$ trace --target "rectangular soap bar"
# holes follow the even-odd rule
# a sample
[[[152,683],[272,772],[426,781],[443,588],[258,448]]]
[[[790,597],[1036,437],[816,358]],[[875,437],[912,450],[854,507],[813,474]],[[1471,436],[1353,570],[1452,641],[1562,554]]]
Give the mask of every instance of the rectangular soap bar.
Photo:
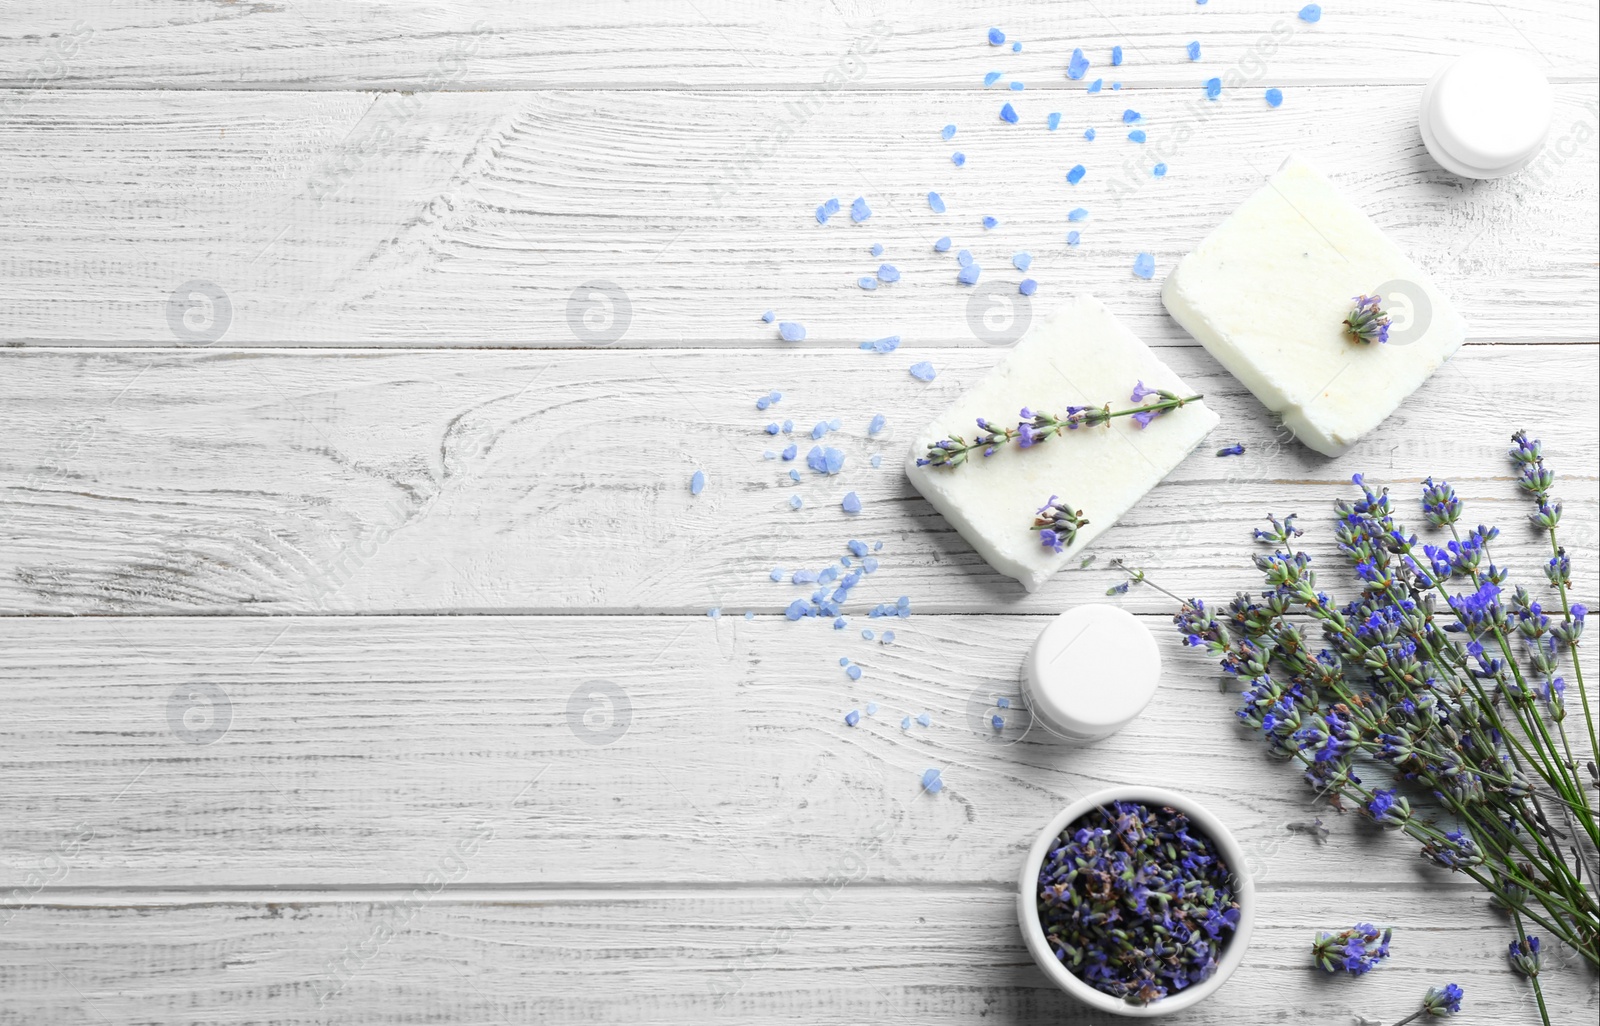
[[[1311,448],[1329,456],[1340,455],[1381,422],[1454,353],[1466,336],[1465,322],[1431,280],[1323,176],[1303,160],[1292,158],[1177,265],[1164,282],[1162,300],[1172,316]],[[1379,295],[1392,320],[1387,344],[1355,341],[1343,325],[1358,296]]]
[[[1195,394],[1095,298],[1078,297],[1049,319],[1034,325],[997,367],[919,433],[906,460],[906,473],[914,486],[995,570],[1019,580],[1028,592],[1035,591],[1109,527],[1184,459],[1218,423],[1218,416],[1199,401],[1160,415],[1143,429],[1130,417],[1119,417],[1102,426],[1084,426],[1025,449],[1013,441],[987,457],[976,454],[960,466],[917,466],[930,444],[957,434],[970,440],[980,433],[975,420],[981,416],[997,427],[1016,427],[1023,407],[1065,417],[1067,406],[1102,406],[1109,402],[1113,411],[1139,406],[1129,398],[1138,382],[1185,397]],[[1045,547],[1032,527],[1036,511],[1055,495],[1089,520],[1062,554]]]

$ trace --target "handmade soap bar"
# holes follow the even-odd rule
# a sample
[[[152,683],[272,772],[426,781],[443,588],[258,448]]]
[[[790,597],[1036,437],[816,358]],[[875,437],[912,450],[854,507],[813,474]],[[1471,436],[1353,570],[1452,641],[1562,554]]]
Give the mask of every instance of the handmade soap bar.
[[[1001,363],[918,435],[906,460],[906,473],[915,487],[995,570],[1019,580],[1028,591],[1035,591],[1137,502],[1205,438],[1219,418],[1199,400],[1157,416],[1143,427],[1131,416],[1114,417],[1105,425],[1086,425],[1025,448],[1014,439],[986,457],[977,451],[957,466],[918,466],[931,444],[959,435],[970,442],[981,433],[976,418],[984,418],[995,428],[1016,428],[1023,408],[1064,417],[1070,407],[1110,407],[1114,412],[1156,401],[1129,399],[1138,384],[1187,397],[1195,394],[1096,299],[1080,296],[1048,320],[1035,324]],[[1041,532],[1032,529],[1036,512],[1054,496],[1088,520],[1059,554],[1041,543]]]
[[[1339,194],[1328,180],[1303,161],[1294,157],[1177,265],[1163,284],[1163,301],[1171,315],[1237,377],[1309,447],[1327,455],[1339,455],[1386,418],[1452,354],[1465,338],[1465,323],[1431,279],[1396,248],[1364,214]],[[1358,341],[1344,326],[1358,296],[1378,295],[1391,319],[1387,343]]]

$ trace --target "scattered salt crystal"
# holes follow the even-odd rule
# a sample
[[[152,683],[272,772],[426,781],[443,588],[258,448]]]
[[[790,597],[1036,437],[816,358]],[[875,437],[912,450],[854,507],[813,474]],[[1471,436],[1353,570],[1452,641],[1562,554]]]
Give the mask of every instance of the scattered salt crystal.
[[[763,313],[761,317],[761,320],[766,323],[772,323],[775,318],[774,312],[769,310]]]
[[[996,704],[999,709],[1009,709],[1011,704],[1008,697],[1000,696],[997,700]]]
[[[836,630],[842,630],[847,626],[847,622],[846,618],[842,616],[835,617],[832,627]]]
[[[779,322],[780,337],[785,341],[792,342],[803,341],[808,336],[804,326],[796,322]]]
[[[1049,131],[1057,131],[1061,118],[1060,112],[1053,112],[1047,115],[1047,127]]]
[[[1141,117],[1140,113],[1131,109],[1125,109],[1122,116],[1123,124],[1130,124],[1138,121]]]
[[[1014,42],[1011,49],[1013,53],[1018,53],[1022,51],[1022,46],[1021,42]]]
[[[847,513],[854,514],[860,512],[862,508],[862,503],[856,492],[852,491],[846,494],[843,498],[841,504],[842,509]]]
[[[1196,61],[1200,60],[1201,49],[1199,41],[1192,41],[1187,45],[1186,50],[1189,60]]]
[[[1008,123],[1016,123],[1019,119],[1018,115],[1011,103],[1007,102],[1003,106],[1000,111],[1000,119]]]
[[[1025,88],[1025,83],[1018,81],[1013,81],[1009,83],[1009,88],[1013,91],[1023,91]]]
[[[843,656],[839,658],[839,665],[842,667],[848,666],[850,662],[849,658]]]
[[[1152,172],[1155,177],[1164,177],[1167,173],[1168,169],[1166,164],[1164,163],[1158,163],[1153,167]]]
[[[777,453],[771,450],[765,450],[762,457],[766,460],[777,460]]]
[[[797,445],[791,444],[782,451],[781,458],[786,461],[795,459],[797,454]]]
[[[953,137],[956,133],[957,129],[954,124],[947,124],[941,131],[941,138],[947,141]]]
[[[753,621],[756,617],[755,611],[746,611],[744,614],[744,619],[748,621]]]
[[[869,641],[874,639],[875,635],[873,630],[869,629],[862,629],[861,634],[862,638]]]
[[[927,195],[927,201],[930,208],[936,213],[943,213],[946,209],[945,203],[937,192],[930,191]]]
[[[876,289],[878,285],[877,279],[872,277],[860,277],[857,283],[861,289],[870,291]]]
[[[882,458],[881,454],[874,454],[869,461],[871,466],[875,469],[881,467]]]
[[[1089,141],[1093,141],[1096,134],[1095,129],[1091,127],[1085,130],[1084,135],[1085,140]]]
[[[788,474],[789,478],[796,483],[800,483],[801,477],[797,469],[789,469]]]
[[[1269,107],[1276,108],[1282,105],[1283,99],[1283,94],[1281,89],[1274,87],[1266,90],[1265,95],[1265,99]]]
[[[900,280],[901,275],[897,268],[890,264],[885,263],[880,265],[877,272],[878,279],[886,283],[892,283]]]
[[[1032,259],[1031,254],[1024,252],[1019,252],[1013,255],[1012,262],[1014,267],[1020,271],[1026,272],[1031,265]]]
[[[779,432],[779,425],[775,422],[767,424],[763,431],[769,435],[777,435]]]
[[[789,604],[785,611],[785,615],[788,620],[794,621],[799,619],[808,614],[809,608],[804,600],[796,599]]]
[[[868,429],[869,435],[875,435],[882,431],[886,423],[886,419],[883,414],[879,413],[874,415],[869,423]],[[857,555],[861,555],[865,553],[857,553]]]
[[[866,706],[866,712],[868,716],[875,715],[879,708],[878,704],[874,702],[869,702]]]
[[[1069,80],[1081,80],[1086,72],[1090,65],[1089,60],[1085,57],[1081,48],[1075,48],[1071,55],[1066,73]]]
[[[937,252],[944,252],[948,250],[952,244],[952,241],[947,235],[935,241],[933,248]]]
[[[930,794],[937,794],[944,788],[939,769],[928,769],[923,774],[921,778],[922,787]]]
[[[901,729],[906,730],[910,729],[912,721],[909,715],[903,718],[901,722]]]
[[[1026,296],[1030,296],[1034,295],[1037,289],[1037,283],[1034,279],[1026,278],[1019,283],[1018,290],[1021,295]]]
[[[990,230],[998,226],[999,222],[994,216],[985,216],[982,220],[982,225],[985,230]]]
[[[1077,164],[1066,174],[1066,179],[1069,184],[1075,185],[1082,180],[1086,173],[1086,168],[1081,164]]]
[[[793,431],[793,422],[791,419],[787,419],[783,422],[782,429],[785,434]]]
[[[882,353],[894,352],[900,344],[900,336],[890,336],[876,340],[860,343],[859,349]]]
[[[858,197],[852,202],[850,214],[853,223],[859,223],[871,217],[872,212],[864,198]]]
[[[1129,132],[1127,137],[1130,141],[1141,144],[1146,142],[1147,136],[1145,131],[1141,129],[1136,129]]]
[[[703,471],[698,470],[693,473],[690,483],[690,490],[692,495],[698,495],[703,491],[706,483],[706,477]]]
[[[1089,213],[1086,208],[1079,207],[1069,211],[1067,217],[1069,222],[1080,222],[1086,220]]]
[[[958,274],[958,282],[965,285],[972,285],[976,283],[981,273],[981,269],[977,263],[969,263],[961,268]]]
[[[1068,246],[1078,246],[1081,237],[1079,232],[1074,230],[1067,233],[1066,239]]]
[[[966,160],[964,153],[958,151],[952,154],[951,159],[954,165],[958,167],[963,166]]]
[[[985,87],[991,86],[1002,77],[1001,72],[996,71],[992,71],[985,74],[983,81]]]
[[[895,633],[892,631],[884,631],[880,640],[882,644],[892,644],[895,638]]]
[[[843,425],[842,418],[835,417],[827,421],[827,425],[830,430],[835,431],[841,430]]]
[[[756,406],[758,410],[766,410],[771,404],[770,398],[763,396],[756,399]]]
[[[825,436],[829,430],[829,424],[825,421],[819,421],[814,427],[811,432],[811,436],[813,440],[819,440]]]
[[[928,713],[924,712],[917,715],[916,721],[920,726],[927,727],[931,727],[932,722],[931,717]]]
[[[770,571],[769,577],[771,581],[777,582],[782,580],[784,575],[782,568],[776,567]]]
[[[937,373],[935,369],[931,363],[927,361],[921,361],[912,365],[909,369],[909,373],[918,380],[926,382],[934,380]]]
[[[791,509],[798,510],[803,506],[803,501],[798,494],[789,496],[789,504]]]
[[[990,28],[988,32],[988,40],[991,45],[1001,45],[1005,40],[1005,33],[997,28]]]
[[[1003,731],[1005,722],[1002,716],[995,714],[991,716],[991,724],[993,729],[996,733]]]
[[[863,558],[862,563],[862,567],[866,573],[871,573],[875,572],[879,565],[879,560],[875,557],[868,556]]]
[[[1111,52],[1111,62],[1112,66],[1120,66],[1123,62],[1123,48],[1120,46],[1113,46]]]
[[[847,667],[845,671],[847,676],[853,680],[859,680],[862,675],[862,671],[860,667],[852,664],[851,666]]]
[[[847,549],[854,555],[858,557],[863,557],[867,554],[868,549],[865,543],[856,539],[852,539],[847,542]]]
[[[1155,262],[1153,256],[1147,253],[1138,253],[1133,264],[1133,272],[1136,276],[1148,280],[1153,277]]]
[[[1220,78],[1214,77],[1205,81],[1204,86],[1206,96],[1210,99],[1216,99],[1220,94],[1222,87],[1222,83]]]
[[[846,714],[843,721],[850,727],[856,726],[859,721],[860,717],[859,711],[853,709]]]
[[[1095,94],[1100,92],[1102,88],[1103,80],[1097,78],[1087,87],[1086,92],[1091,94]]]
[[[1315,23],[1319,21],[1322,15],[1322,8],[1317,4],[1312,3],[1305,6],[1298,12],[1299,19],[1308,23]]]
[[[958,264],[963,267],[967,266],[973,262],[973,258],[968,250],[962,249],[957,253]]]

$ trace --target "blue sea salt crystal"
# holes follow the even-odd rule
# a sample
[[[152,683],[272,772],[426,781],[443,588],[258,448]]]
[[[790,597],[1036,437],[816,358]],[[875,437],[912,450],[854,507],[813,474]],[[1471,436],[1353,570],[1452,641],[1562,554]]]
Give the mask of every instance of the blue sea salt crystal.
[[[995,732],[1002,732],[1004,727],[1005,722],[1002,716],[995,714],[991,716],[991,726]]]
[[[870,716],[875,715],[879,707],[877,703],[873,702],[869,702],[866,706],[866,713]]]
[[[842,667],[848,666],[850,662],[849,658],[843,656],[839,658],[839,665]]]
[[[1102,89],[1103,80],[1098,78],[1097,78],[1087,87],[1086,92],[1090,94],[1098,94]]]
[[[1122,84],[1119,80],[1118,82],[1113,82],[1111,85],[1112,90],[1116,91],[1120,91],[1122,88]]]
[[[856,726],[860,719],[860,715],[859,711],[854,709],[845,714],[844,721],[848,726],[852,727]]]
[[[998,71],[992,71],[985,74],[983,81],[985,87],[991,86],[1002,77],[1002,73]]]
[[[814,427],[811,432],[811,438],[814,440],[819,440],[825,436],[828,432],[829,426],[826,421],[819,421]]]
[[[886,263],[880,265],[877,271],[877,277],[882,281],[886,283],[892,283],[900,280],[901,274],[895,266]]]
[[[972,285],[976,283],[981,273],[981,269],[979,265],[973,262],[962,267],[958,273],[958,282],[964,285]]]
[[[846,494],[841,502],[841,506],[844,512],[852,514],[859,513],[862,508],[862,503],[856,492],[852,491]]]
[[[880,243],[875,243],[870,249],[871,255],[875,257],[881,256],[884,251],[884,246]]]
[[[908,715],[903,718],[901,722],[901,730],[909,730],[912,723],[911,717]]]
[[[1057,130],[1060,124],[1061,116],[1060,112],[1053,112],[1047,115],[1046,121],[1048,130],[1053,132]]]
[[[721,615],[721,611],[719,607],[713,607],[707,611],[707,617],[714,619],[719,619]]]
[[[827,421],[827,425],[830,430],[835,431],[841,430],[843,425],[842,418],[835,417]]]
[[[881,454],[874,454],[869,461],[871,466],[875,469],[881,467],[882,459]]]
[[[847,542],[847,548],[851,553],[859,558],[865,557],[868,551],[867,545],[861,541],[856,539],[852,539]]]
[[[1123,62],[1123,48],[1119,45],[1112,47],[1111,54],[1111,62],[1112,66],[1120,66]]]
[[[844,463],[845,456],[838,448],[828,447],[824,451],[824,467],[827,475],[835,475],[839,473]]]
[[[781,458],[786,461],[795,459],[797,454],[797,445],[791,444],[782,451]]]
[[[857,665],[851,664],[845,671],[847,676],[853,680],[859,680],[863,674],[861,668]]]
[[[1071,55],[1066,73],[1069,80],[1081,80],[1090,66],[1089,60],[1085,57],[1081,48],[1075,48]]]
[[[761,320],[766,323],[772,323],[775,318],[775,315],[773,311],[768,310],[761,315]]]
[[[935,241],[933,248],[937,252],[946,252],[952,246],[952,241],[949,236],[944,236]]]
[[[1129,109],[1125,109],[1122,116],[1123,124],[1131,124],[1137,121],[1141,118],[1141,114],[1135,110]]]
[[[1200,60],[1201,49],[1199,41],[1192,41],[1187,45],[1186,50],[1189,60],[1196,61]]]
[[[892,631],[884,631],[880,639],[880,644],[893,644],[895,637],[895,633]]]
[[[957,253],[958,264],[963,267],[967,266],[973,262],[973,258],[968,250],[962,249]]]
[[[1019,283],[1018,290],[1021,295],[1026,296],[1030,296],[1034,295],[1037,289],[1037,283],[1034,279],[1026,278]]]
[[[873,546],[875,551],[883,549],[883,541],[876,541]]]
[[[1086,220],[1089,212],[1086,208],[1079,207],[1069,211],[1067,217],[1069,222],[1080,222]]]
[[[777,435],[779,432],[779,425],[775,422],[767,424],[764,430],[767,435]]]
[[[819,224],[826,224],[830,216],[825,206],[817,206],[815,213],[815,218]]]
[[[962,167],[967,160],[963,152],[958,151],[952,154],[951,159],[953,164],[958,167]]]
[[[1013,255],[1012,261],[1013,265],[1017,270],[1025,272],[1030,268],[1033,259],[1029,253],[1025,252],[1019,252]]]
[[[1004,43],[1006,37],[1003,31],[996,28],[990,28],[988,31],[988,40],[991,45],[997,46]]]
[[[886,418],[883,414],[878,413],[871,418],[868,428],[869,435],[876,435],[881,432],[886,424]],[[865,552],[856,554],[863,556]]]
[[[900,336],[890,336],[860,344],[860,348],[879,353],[887,353],[894,352],[900,344]]]
[[[1265,99],[1269,107],[1276,108],[1282,105],[1283,99],[1283,94],[1281,89],[1275,87],[1265,90]]]
[[[782,429],[785,434],[793,431],[793,422],[791,419],[787,419],[783,422]]]
[[[803,500],[798,494],[789,496],[789,504],[791,509],[798,510],[803,507]]]
[[[852,202],[850,214],[853,223],[859,223],[871,217],[872,212],[864,198],[859,197]]]
[[[1133,272],[1136,276],[1148,280],[1153,277],[1155,262],[1153,256],[1147,253],[1138,253],[1133,264]]]
[[[791,480],[797,483],[802,479],[797,469],[790,469],[787,474]]]
[[[703,471],[698,470],[693,473],[690,483],[690,490],[692,495],[698,495],[703,491],[706,483],[706,477]]]
[[[1127,137],[1130,141],[1141,144],[1145,142],[1147,137],[1146,132],[1141,129],[1136,129],[1128,133]]]
[[[847,619],[843,616],[837,616],[833,622],[833,629],[838,630],[844,629],[848,624]]]
[[[927,195],[927,201],[930,209],[937,213],[942,213],[946,211],[946,206],[940,195],[936,192],[930,191]]]
[[[809,614],[809,606],[804,600],[796,599],[789,604],[785,611],[785,615],[788,620],[793,621],[797,620]]]
[[[1221,78],[1214,77],[1205,81],[1204,86],[1205,93],[1208,98],[1214,100],[1219,96],[1222,88]]]
[[[912,365],[909,369],[909,373],[918,380],[925,382],[933,381],[936,376],[937,372],[931,363],[927,361],[921,361]]]
[[[1015,123],[1019,120],[1018,115],[1011,103],[1007,102],[1003,106],[1000,111],[1000,119],[1008,123]]]
[[[756,401],[756,408],[759,410],[766,410],[771,404],[771,400],[766,396],[761,396]]]
[[[941,138],[946,141],[952,138],[956,133],[957,129],[954,124],[947,124],[941,131]]]
[[[1066,179],[1069,184],[1075,185],[1082,180],[1086,173],[1086,168],[1081,164],[1077,164],[1066,174]]]
[[[944,788],[939,769],[928,769],[923,774],[921,778],[922,787],[930,794],[937,794]]]
[[[932,722],[931,717],[928,713],[924,712],[917,715],[916,722],[921,726],[925,728],[930,727]]]
[[[1020,81],[1013,81],[1008,84],[1011,91],[1023,91],[1025,88],[1025,84]]]
[[[777,460],[777,453],[771,450],[765,450],[762,457],[766,460]]]
[[[862,638],[866,640],[874,640],[875,634],[873,630],[869,629],[862,629],[861,634]]]
[[[1008,697],[1000,696],[997,700],[996,704],[999,709],[1009,709],[1011,704]]]
[[[1097,132],[1092,127],[1085,130],[1084,137],[1086,141],[1093,141]]]
[[[779,322],[780,337],[785,341],[792,342],[804,341],[807,336],[806,328],[798,322]]]
[[[998,226],[999,223],[997,219],[992,216],[985,216],[982,220],[982,225],[985,230],[990,230]]]
[[[1021,42],[1014,42],[1012,45],[1012,52],[1017,53],[1021,52],[1023,47]]]
[[[775,404],[782,400],[782,393],[776,390],[774,390],[768,394],[768,399],[770,403]]]
[[[868,556],[862,558],[862,569],[869,574],[875,572],[879,565],[879,561],[876,557]]]
[[[871,291],[876,289],[878,285],[877,279],[872,277],[860,277],[857,283],[860,288],[864,290]]]
[[[1078,246],[1081,237],[1079,232],[1075,230],[1067,233],[1066,239],[1068,246]]]
[[[825,224],[831,216],[839,211],[840,207],[839,201],[835,198],[831,198],[817,208],[816,217],[818,223]]]
[[[775,567],[770,572],[769,577],[771,581],[778,582],[783,579],[784,575],[782,568]]]
[[[791,578],[792,583],[796,585],[813,584],[818,582],[820,575],[818,571],[806,569],[802,569],[794,572]]]
[[[1317,4],[1308,4],[1301,9],[1298,13],[1299,20],[1309,23],[1315,23],[1319,21],[1322,15],[1322,8]]]
[[[1168,169],[1166,163],[1158,163],[1153,167],[1152,172],[1155,177],[1164,177],[1167,173]]]
[[[821,473],[825,471],[825,465],[823,452],[821,446],[813,446],[809,451],[806,457],[807,466],[814,471]]]
[[[747,621],[751,621],[755,620],[756,616],[755,611],[746,611],[744,614],[744,619]]]

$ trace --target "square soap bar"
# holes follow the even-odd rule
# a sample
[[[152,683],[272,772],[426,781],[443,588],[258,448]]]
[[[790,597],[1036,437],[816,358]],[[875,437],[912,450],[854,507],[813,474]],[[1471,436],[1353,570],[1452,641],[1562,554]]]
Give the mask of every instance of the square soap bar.
[[[1465,338],[1465,322],[1434,283],[1316,170],[1299,158],[1290,158],[1276,174],[1177,264],[1163,285],[1163,302],[1173,317],[1312,449],[1330,456],[1340,455],[1381,422],[1453,354]],[[1392,320],[1388,343],[1363,343],[1348,334],[1343,323],[1358,296],[1378,295]]]
[[[1067,406],[1103,406],[1109,401],[1113,411],[1139,406],[1129,399],[1137,383],[1184,396],[1195,394],[1094,297],[1079,297],[1046,321],[1034,325],[995,369],[958,399],[918,435],[906,460],[906,472],[913,485],[995,570],[1019,580],[1028,592],[1036,591],[1177,466],[1218,423],[1218,416],[1198,401],[1158,416],[1142,429],[1131,417],[1116,417],[1104,426],[1084,426],[1025,449],[1014,442],[999,447],[993,456],[977,455],[958,466],[917,466],[931,444],[956,434],[972,440],[979,416],[998,426],[1015,426],[1024,407],[1064,418]],[[1054,494],[1088,520],[1061,554],[1046,548],[1032,527],[1036,513]]]

